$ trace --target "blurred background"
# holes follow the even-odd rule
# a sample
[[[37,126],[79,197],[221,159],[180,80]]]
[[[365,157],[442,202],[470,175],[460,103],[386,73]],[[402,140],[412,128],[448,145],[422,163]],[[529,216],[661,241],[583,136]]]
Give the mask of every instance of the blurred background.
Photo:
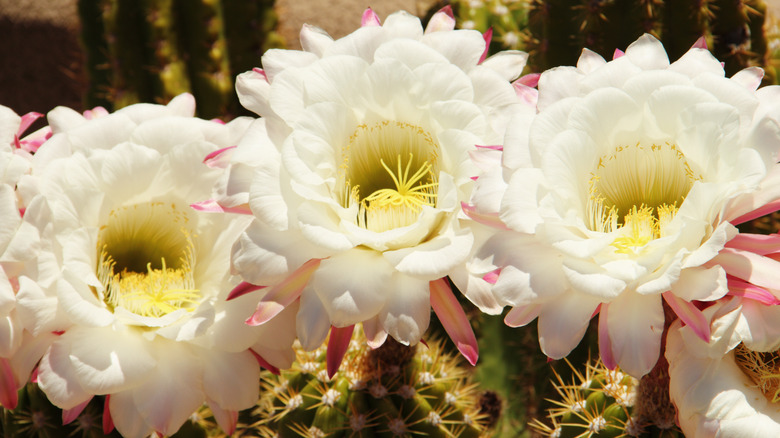
[[[369,5],[382,17],[402,8],[423,18],[447,4],[452,4],[461,27],[495,30],[491,51],[514,47],[532,53],[529,71],[540,71],[559,64],[574,64],[582,47],[588,47],[609,58],[615,48],[623,48],[646,31],[660,37],[673,59],[683,53],[699,35],[706,35],[710,48],[732,74],[750,64],[768,67],[765,83],[776,83],[773,64],[780,55],[780,34],[777,24],[780,13],[780,0],[581,0],[341,0],[319,1],[285,0],[0,0],[0,102],[21,114],[31,111],[45,112],[60,104],[82,110],[98,105],[120,107],[136,101],[166,101],[183,90],[193,92],[198,97],[200,116],[229,118],[242,113],[233,93],[233,76],[258,65],[261,52],[272,47],[300,48],[298,34],[303,23],[315,24],[337,38],[359,27],[361,12]]]

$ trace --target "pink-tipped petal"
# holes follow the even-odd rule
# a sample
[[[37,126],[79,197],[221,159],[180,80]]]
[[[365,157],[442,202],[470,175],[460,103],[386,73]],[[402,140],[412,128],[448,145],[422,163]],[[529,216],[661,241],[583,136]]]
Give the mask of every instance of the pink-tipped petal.
[[[461,201],[461,205],[464,213],[470,218],[476,222],[502,230],[506,230],[510,229],[500,220],[498,213],[483,213],[477,212],[475,206]]]
[[[250,352],[254,357],[260,366],[265,369],[276,375],[280,375],[280,370],[276,367],[272,365],[267,361],[257,352],[251,349],[249,349]]]
[[[522,101],[529,105],[535,106],[538,101],[538,89],[524,85],[519,83],[516,80],[512,85],[515,90],[517,97]]]
[[[326,355],[327,372],[329,378],[333,378],[340,366],[345,354],[348,349],[354,329],[354,324],[343,328],[331,326],[330,335]]]
[[[691,48],[692,49],[696,48],[701,49],[703,49],[707,50],[708,48],[707,44],[706,39],[704,36],[700,36],[694,43]]]
[[[227,296],[226,301],[229,301],[244,295],[267,287],[268,286],[260,286],[256,285],[246,282],[242,282],[232,290]]]
[[[234,213],[250,215],[252,214],[251,210],[247,204],[243,204],[235,207],[222,207],[216,200],[211,199],[191,204],[190,207],[198,211],[212,213]]]
[[[744,280],[755,285],[767,288],[776,288],[780,283],[780,262],[751,252],[732,248],[723,248],[716,257],[711,260],[710,264],[718,264],[730,275]]]
[[[431,306],[448,334],[456,345],[458,349],[471,365],[475,365],[478,359],[478,345],[472,328],[466,315],[453,293],[446,279],[442,278],[430,282],[430,298]]]
[[[740,233],[725,244],[726,247],[741,250],[749,251],[761,255],[780,253],[780,234],[776,234],[766,235],[760,234]]]
[[[485,149],[497,151],[503,151],[503,145],[475,145],[476,148],[481,149]]]
[[[515,84],[519,84],[527,86],[532,88],[537,87],[541,73],[531,73],[526,75],[522,76],[512,83]]]
[[[229,164],[230,157],[232,156],[232,151],[238,146],[230,146],[215,151],[207,155],[203,161],[204,164],[211,168],[218,168],[222,169],[226,168]]]
[[[494,270],[490,272],[489,272],[483,276],[483,280],[491,284],[495,284],[497,281],[501,271],[501,268],[498,268]]]
[[[613,53],[613,60],[616,59],[617,59],[625,55],[625,52],[619,49],[615,49],[615,50]]]
[[[728,295],[738,296],[758,302],[764,305],[780,305],[780,300],[767,290],[733,277],[728,277]]]
[[[451,6],[447,5],[438,11],[432,16],[427,25],[425,31],[426,34],[438,31],[451,31],[455,28],[456,20],[455,20]]]
[[[362,16],[361,23],[361,27],[374,26],[381,26],[381,21],[378,16],[371,8],[367,8],[364,12]]]
[[[483,38],[485,42],[485,48],[480,58],[479,63],[480,64],[486,59],[489,51],[489,47],[492,40],[492,37],[493,31],[491,26],[483,35]]]
[[[114,425],[109,406],[110,400],[110,394],[105,396],[103,416],[102,421],[102,425],[103,433],[106,435],[110,434],[114,429]]]
[[[682,321],[692,329],[697,336],[706,342],[710,341],[710,326],[704,314],[692,303],[684,300],[667,291],[662,294],[665,301]]]
[[[30,127],[30,125],[43,116],[43,114],[35,112],[29,112],[21,117],[20,125],[17,131],[17,135],[20,136]]]
[[[616,368],[617,364],[613,354],[611,341],[608,328],[608,303],[603,303],[599,305],[597,312],[600,313],[598,324],[598,339],[600,356],[603,363],[608,369],[613,370]]]
[[[209,401],[208,405],[216,420],[219,427],[224,431],[227,436],[231,436],[235,431],[238,419],[238,411],[224,409],[217,404]]]
[[[62,424],[65,425],[69,424],[75,420],[83,411],[91,400],[91,396],[89,399],[78,405],[72,408],[68,409],[62,409]]]
[[[16,385],[16,381],[13,374],[11,366],[7,358],[0,358],[0,404],[7,409],[15,409],[18,402],[17,393],[18,389]]]
[[[535,305],[515,306],[509,311],[504,319],[504,322],[507,326],[515,328],[524,326],[528,324],[539,316],[542,305]]]
[[[301,292],[308,282],[311,276],[319,266],[321,259],[311,259],[297,269],[283,281],[272,288],[260,301],[255,312],[251,317],[247,319],[246,324],[255,326],[263,324],[275,316],[290,304],[300,297]]]
[[[739,217],[735,219],[730,221],[734,225],[738,225],[743,223],[774,212],[780,209],[780,200],[776,200],[766,204],[759,208]]]

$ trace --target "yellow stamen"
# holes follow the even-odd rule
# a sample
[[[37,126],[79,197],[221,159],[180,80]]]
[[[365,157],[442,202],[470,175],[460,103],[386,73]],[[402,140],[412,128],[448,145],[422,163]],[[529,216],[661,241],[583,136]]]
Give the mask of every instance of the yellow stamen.
[[[628,254],[636,253],[653,240],[665,235],[666,229],[696,180],[701,180],[702,176],[696,176],[684,155],[675,145],[668,144],[645,146],[638,143],[633,146],[618,146],[613,153],[601,156],[589,182],[589,199],[586,205],[586,212],[591,230],[608,233],[620,230],[620,235],[611,243],[617,253]]]
[[[437,173],[438,146],[427,132],[420,127],[400,122],[383,121],[373,126],[360,125],[342,152],[343,161],[340,172],[343,183],[342,204],[346,207],[357,206],[357,225],[373,231],[381,232],[415,223],[424,205],[435,206],[438,188]],[[401,158],[405,156],[409,157],[405,164]],[[394,161],[396,165],[388,164]]]
[[[186,213],[176,211],[174,204],[150,203],[121,208],[111,212],[108,223],[101,228],[100,249],[97,275],[104,287],[102,291],[96,291],[99,299],[105,302],[110,311],[120,307],[138,315],[148,317],[160,317],[179,309],[194,310],[201,297],[200,291],[196,289],[193,274],[195,259],[192,239],[186,227],[177,224],[187,223]],[[169,261],[174,261],[173,267],[169,266]]]

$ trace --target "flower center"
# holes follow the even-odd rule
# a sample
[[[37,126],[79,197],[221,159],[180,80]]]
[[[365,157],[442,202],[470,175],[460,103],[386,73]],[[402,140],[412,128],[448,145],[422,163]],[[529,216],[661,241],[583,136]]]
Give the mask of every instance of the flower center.
[[[742,371],[746,375],[753,381],[769,402],[774,403],[780,402],[780,356],[778,351],[772,352],[756,352],[749,349],[740,343],[734,350],[736,364]]]
[[[101,227],[98,243],[99,264],[97,268],[98,276],[105,289],[99,296],[111,310],[120,307],[141,316],[160,317],[179,309],[190,309],[200,300],[200,292],[195,288],[193,274],[195,259],[191,234],[186,227],[188,220],[187,214],[176,209],[175,205],[156,202],[122,207],[111,211],[107,223]]]
[[[435,206],[438,186],[438,146],[433,140],[430,134],[420,127],[406,123],[393,121],[383,121],[372,126],[360,125],[349,139],[349,143],[342,149],[342,163],[339,174],[342,207],[358,206],[356,224],[372,231],[381,232],[415,223],[424,206]]]
[[[648,146],[638,143],[633,146],[619,146],[610,154],[602,156],[589,182],[589,197],[586,207],[590,230],[608,233],[621,229],[621,235],[614,240],[612,245],[620,253],[633,253],[651,241],[665,235],[664,229],[673,218],[696,180],[703,179],[694,173],[681,151],[674,145],[667,143]]]

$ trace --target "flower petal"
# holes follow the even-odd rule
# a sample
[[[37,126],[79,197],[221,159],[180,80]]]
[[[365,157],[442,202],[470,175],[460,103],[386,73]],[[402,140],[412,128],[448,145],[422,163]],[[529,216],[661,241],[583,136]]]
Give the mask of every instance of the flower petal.
[[[453,294],[449,284],[446,279],[442,278],[430,282],[430,299],[431,306],[448,334],[461,353],[468,361],[471,365],[475,365],[478,358],[478,345],[473,330],[467,317],[458,301]]]

